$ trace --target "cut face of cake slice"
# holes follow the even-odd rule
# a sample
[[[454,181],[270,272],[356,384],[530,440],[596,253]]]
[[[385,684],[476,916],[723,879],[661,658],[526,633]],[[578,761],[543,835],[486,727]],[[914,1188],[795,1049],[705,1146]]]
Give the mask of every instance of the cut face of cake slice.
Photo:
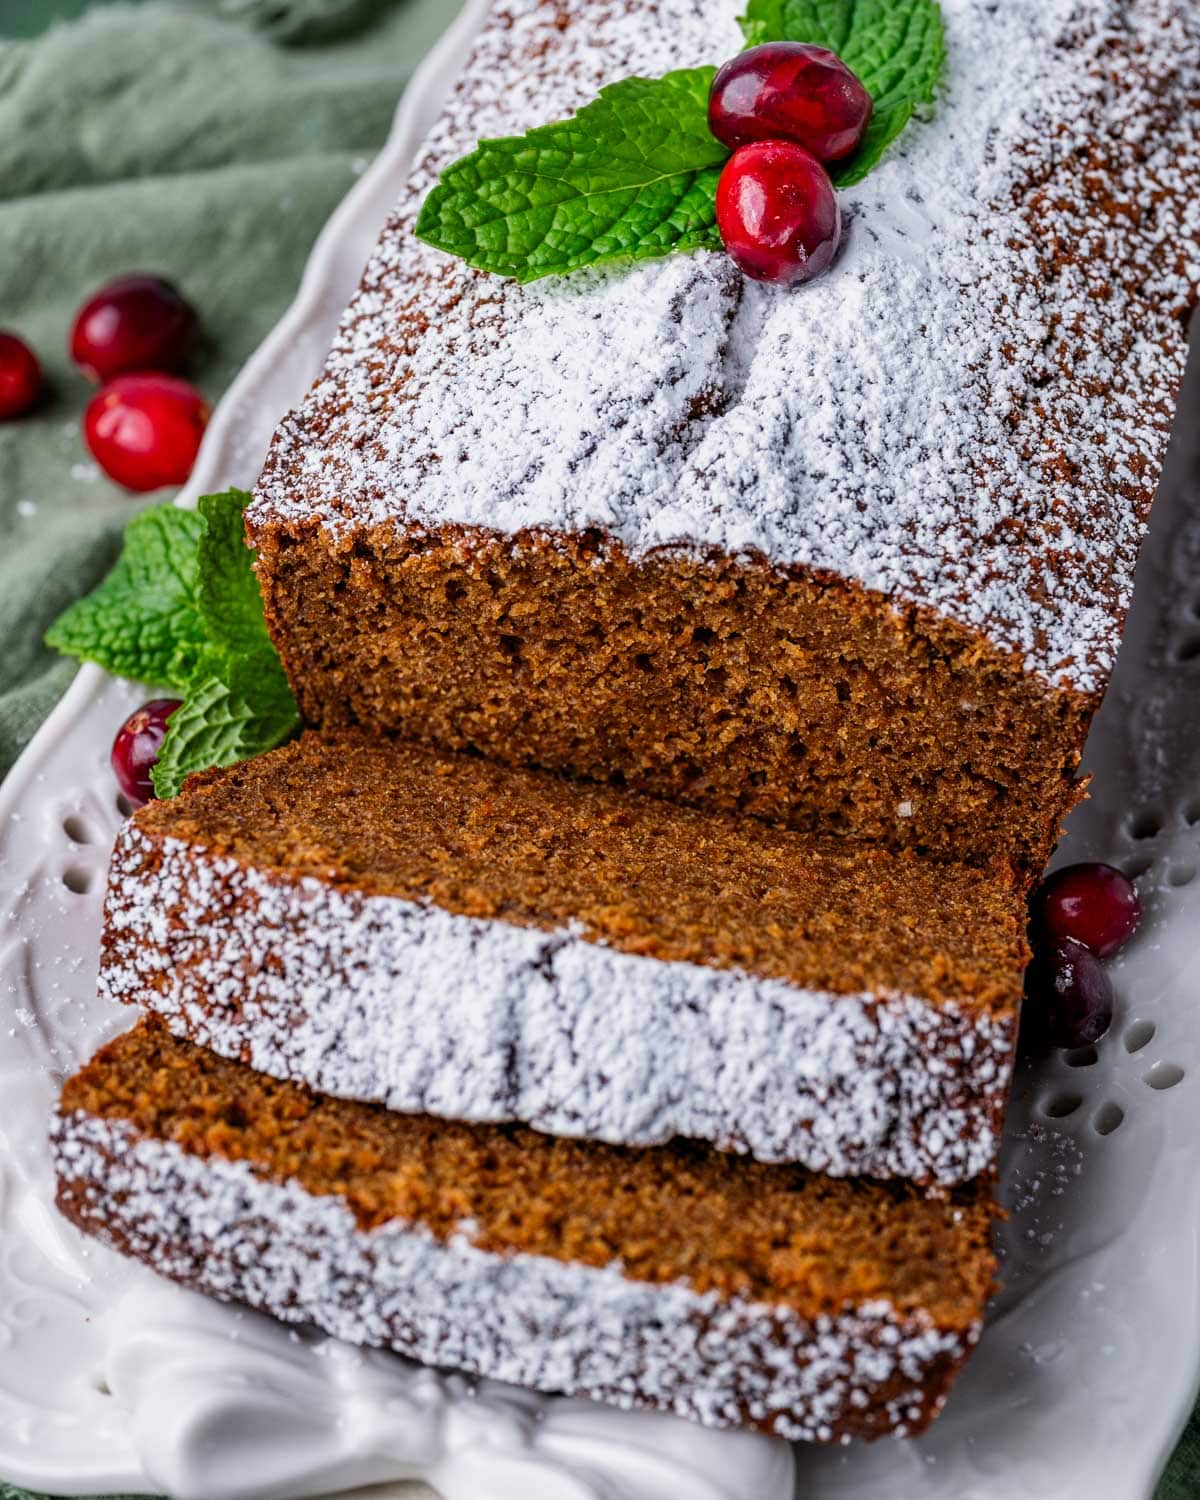
[[[949,61],[934,119],[916,123],[865,181],[842,194],[846,239],[831,274],[793,294],[747,282],[722,253],[699,252],[522,286],[475,271],[415,239],[412,223],[439,170],[477,142],[563,118],[618,78],[722,62],[741,48],[740,0],[497,0],[471,64],[369,264],[320,380],[278,430],[248,517],[272,632],[307,720],[328,728],[356,724],[640,788],[675,800],[967,859],[1004,851],[1039,869],[1073,800],[1080,750],[1115,657],[1185,359],[1185,313],[1195,300],[1200,134],[1196,120],[1200,11],[1191,0],[1132,0],[1115,8],[1110,0],[942,0]]]
[[[159,1013],[174,1031],[271,1074],[334,1094],[458,1119],[525,1122],[554,1133],[642,1146],[681,1136],[838,1175],[862,1173],[955,1183],[991,1165],[1007,1093],[1026,955],[1024,895],[1006,867],[951,866],[674,806],[638,795],[349,733],[308,736],[253,762],[191,778],[180,798],[146,807],[121,831],[110,872],[100,984],[106,996]]]
[[[993,1276],[990,1187],[980,1183],[932,1200],[906,1185],[823,1179],[797,1169],[744,1162],[696,1145],[636,1151],[555,1139],[517,1127],[466,1126],[323,1098],[296,1086],[274,1082],[142,1022],[67,1082],[53,1138],[59,1206],[79,1227],[189,1287],[421,1360],[538,1389],[676,1413],[714,1426],[749,1425],[784,1437],[822,1441],[920,1430],[933,1417],[978,1335]]]

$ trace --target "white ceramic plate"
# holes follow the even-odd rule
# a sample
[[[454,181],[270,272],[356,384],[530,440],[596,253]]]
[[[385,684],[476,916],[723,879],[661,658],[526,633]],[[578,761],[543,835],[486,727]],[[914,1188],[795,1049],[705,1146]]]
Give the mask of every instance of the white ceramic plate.
[[[784,1447],[742,1434],[708,1434],[672,1419],[630,1415],[420,1371],[402,1361],[298,1334],[177,1290],[83,1239],[54,1214],[44,1131],[61,1079],[128,1019],[96,1005],[94,983],[105,863],[120,816],[106,760],[114,728],[144,693],[85,668],[0,792],[0,1476],[57,1494],[161,1490],[181,1500],[290,1500],[387,1481],[390,1496],[421,1479],[452,1500],[789,1500],[792,1460]],[[1148,920],[1114,973],[1121,998],[1117,1023],[1099,1048],[1021,1064],[1005,1144],[1005,1284],[979,1352],[933,1431],[923,1441],[794,1454],[798,1500],[1143,1500],[1193,1402],[1200,1351],[1200,880],[1200,434],[1176,449],[1140,574],[1139,595],[1115,684],[1088,748],[1098,796],[1076,813],[1059,860],[1103,856],[1138,874]],[[379,226],[478,24],[484,0],[475,0],[409,89],[390,143],[321,236],[295,305],[225,398],[213,423],[187,496],[253,479],[275,421],[313,377]],[[1184,402],[1197,434],[1195,381]]]

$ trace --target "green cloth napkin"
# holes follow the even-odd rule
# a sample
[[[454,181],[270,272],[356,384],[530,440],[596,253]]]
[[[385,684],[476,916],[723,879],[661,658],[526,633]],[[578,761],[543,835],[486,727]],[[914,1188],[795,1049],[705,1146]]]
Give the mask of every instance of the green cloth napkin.
[[[94,0],[0,0],[0,326],[18,330],[35,345],[53,384],[48,401],[32,418],[0,425],[0,764],[5,772],[69,683],[75,667],[43,649],[41,635],[57,613],[98,579],[111,563],[121,527],[139,504],[101,478],[80,442],[79,420],[89,392],[65,356],[72,312],[91,289],[110,276],[139,268],[177,280],[201,312],[208,338],[191,374],[210,398],[216,399],[290,303],[314,236],[383,140],[407,75],[459,8],[459,0],[237,0],[97,5]],[[1200,1423],[1194,1418],[1158,1491],[1158,1500],[1200,1498]],[[0,1500],[39,1500],[2,1483]],[[79,18],[44,31],[50,17]]]
[[[56,10],[79,11],[83,0],[0,0],[0,327],[20,332],[39,352],[52,388],[42,408],[26,419],[0,424],[0,755],[2,776],[69,683],[75,668],[41,646],[45,626],[110,566],[121,527],[141,502],[103,480],[82,444],[79,421],[90,392],[65,355],[72,314],[86,295],[108,277],[132,270],[156,271],[176,281],[200,311],[208,340],[189,374],[215,401],[293,298],[313,239],[386,136],[398,98],[412,69],[459,8],[459,0],[211,0],[207,3],[93,5],[86,15],[29,40],[12,40]]]

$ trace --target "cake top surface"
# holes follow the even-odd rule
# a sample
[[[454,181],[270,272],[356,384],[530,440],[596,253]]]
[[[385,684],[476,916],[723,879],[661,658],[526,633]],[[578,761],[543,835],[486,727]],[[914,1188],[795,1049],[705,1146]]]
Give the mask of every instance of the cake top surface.
[[[987,1178],[934,1198],[907,1184],[826,1178],[794,1167],[747,1162],[690,1142],[645,1150],[560,1139],[517,1126],[466,1125],[315,1095],[303,1087],[273,1080],[172,1036],[158,1023],[144,1021],[100,1052],[64,1089],[61,1111],[131,1123],[141,1135],[168,1140],[193,1156],[246,1162],[270,1181],[297,1182],[311,1194],[340,1196],[365,1230],[398,1221],[419,1227],[444,1242],[464,1233],[478,1248],[501,1255],[528,1253],[598,1267],[619,1264],[629,1278],[795,1307],[807,1316],[835,1313],[846,1304],[884,1299],[901,1311],[925,1310],[945,1326],[971,1328],[991,1287],[994,1264],[989,1238],[994,1210]]]
[[[934,119],[914,124],[867,181],[843,193],[844,250],[829,276],[791,293],[745,281],[723,254],[701,253],[519,286],[475,271],[414,239],[412,223],[439,170],[486,136],[507,135],[568,115],[617,78],[722,61],[741,48],[737,0],[497,0],[470,65],[377,247],[316,387],[279,428],[250,513],[250,527],[317,523],[341,538],[375,525],[483,527],[512,535],[596,529],[635,555],[666,547],[709,549],[849,577],[900,602],[933,608],[978,631],[1049,679],[1088,693],[1102,689],[1112,664],[1185,358],[1184,316],[1200,279],[1200,13],[1183,0],[944,0],[948,79]]]
[[[348,731],[339,735],[312,734],[252,762],[191,777],[179,798],[146,806],[127,831],[130,870],[115,861],[110,903],[171,904],[146,878],[137,855],[142,838],[168,838],[289,881],[319,880],[342,891],[435,905],[456,915],[553,931],[572,931],[622,952],[749,973],[825,993],[912,997],[1009,1012],[1019,1000],[1026,957],[1024,898],[1003,867],[948,866],[830,838],[815,838],[732,817],[706,814],[611,788],[566,782],[550,773],[507,769],[476,757],[441,754]],[[305,925],[314,920],[310,902],[302,903]]]

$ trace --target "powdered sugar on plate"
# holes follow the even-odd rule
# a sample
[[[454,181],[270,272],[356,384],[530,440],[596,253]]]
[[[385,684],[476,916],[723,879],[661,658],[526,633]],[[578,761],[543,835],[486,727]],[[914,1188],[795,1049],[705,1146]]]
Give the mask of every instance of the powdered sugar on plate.
[[[415,240],[410,225],[438,170],[484,135],[511,134],[572,112],[615,78],[721,61],[740,47],[736,0],[500,0],[464,82],[373,257],[323,375],[305,404],[280,427],[251,521],[317,522],[342,536],[371,525],[477,526],[512,534],[599,528],[637,556],[659,547],[709,549],[847,576],[900,601],[934,608],[982,632],[1047,677],[1089,693],[1103,688],[1115,651],[1186,351],[1181,315],[1199,282],[1200,17],[1181,0],[945,0],[949,81],[933,122],[914,124],[880,169],[846,196],[847,242],[832,275],[792,294],[744,282],[723,255],[702,254],[520,286],[475,272]]]

